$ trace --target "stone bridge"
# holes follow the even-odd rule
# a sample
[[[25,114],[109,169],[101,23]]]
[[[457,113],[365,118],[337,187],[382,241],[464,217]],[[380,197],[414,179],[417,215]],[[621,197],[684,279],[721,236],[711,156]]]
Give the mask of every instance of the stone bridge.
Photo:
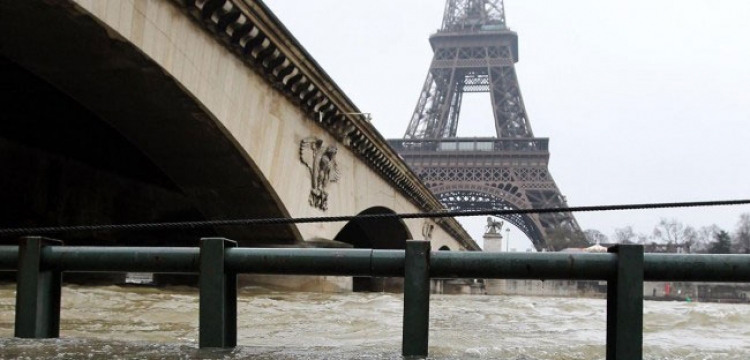
[[[0,166],[0,227],[140,223],[220,219],[306,217],[439,211],[442,207],[344,93],[260,0],[170,1],[26,0],[0,2]],[[195,246],[199,237],[221,236],[236,240],[243,246],[278,246],[387,248],[402,249],[406,239],[421,239],[425,220],[379,220],[251,227],[231,226],[198,229],[60,234],[60,238],[70,244]],[[478,250],[478,246],[454,219],[445,219],[435,224],[431,240],[433,249]]]

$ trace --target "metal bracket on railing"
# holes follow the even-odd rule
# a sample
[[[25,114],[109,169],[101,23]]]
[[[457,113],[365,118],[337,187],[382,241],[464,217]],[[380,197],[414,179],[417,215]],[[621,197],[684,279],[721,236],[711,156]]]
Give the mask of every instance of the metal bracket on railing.
[[[617,254],[617,271],[607,282],[607,335],[606,360],[638,360],[643,358],[642,348],[643,344],[643,293],[644,271],[644,253],[642,245],[618,245],[608,249],[608,252]]]
[[[404,357],[426,357],[428,352],[429,307],[430,297],[430,241],[423,241],[412,240],[406,242],[404,284],[404,305],[402,351]]]
[[[62,245],[62,241],[34,236],[28,236],[20,239],[18,264],[15,323],[15,337],[40,339],[45,338],[59,338],[60,318],[61,284],[61,271],[44,269],[42,265],[41,255],[43,247]]]
[[[235,347],[237,342],[237,274],[225,271],[225,249],[238,246],[236,242],[221,238],[203,238],[200,243],[199,304],[199,348],[228,348]]]

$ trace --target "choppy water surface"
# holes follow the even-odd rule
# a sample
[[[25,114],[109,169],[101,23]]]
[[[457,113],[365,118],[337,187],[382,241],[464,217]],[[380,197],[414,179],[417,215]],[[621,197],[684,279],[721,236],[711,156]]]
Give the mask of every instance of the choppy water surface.
[[[253,288],[242,290],[238,300],[239,347],[231,351],[206,351],[197,349],[198,325],[198,298],[196,289],[186,288],[81,287],[69,286],[64,288],[61,318],[61,338],[40,341],[13,339],[15,286],[4,285],[0,287],[0,359],[29,359],[46,358],[69,359],[346,359],[400,359],[403,295],[374,293],[357,294],[282,293]],[[431,303],[430,352],[432,359],[505,359],[528,360],[603,359],[605,339],[605,300],[587,299],[488,296],[461,296],[433,295]],[[750,359],[750,306],[700,303],[645,302],[645,358],[650,359]]]

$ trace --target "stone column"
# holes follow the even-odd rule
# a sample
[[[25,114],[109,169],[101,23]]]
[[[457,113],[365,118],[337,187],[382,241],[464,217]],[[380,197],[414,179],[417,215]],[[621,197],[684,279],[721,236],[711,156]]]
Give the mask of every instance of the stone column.
[[[501,235],[499,231],[490,231],[483,234],[484,244],[483,250],[486,252],[504,252],[503,236]],[[505,293],[505,286],[506,280],[502,279],[485,279],[485,290],[488,295],[497,295]]]
[[[483,235],[484,243],[483,251],[488,252],[504,252],[503,241],[503,236],[498,232],[494,233],[488,232]]]

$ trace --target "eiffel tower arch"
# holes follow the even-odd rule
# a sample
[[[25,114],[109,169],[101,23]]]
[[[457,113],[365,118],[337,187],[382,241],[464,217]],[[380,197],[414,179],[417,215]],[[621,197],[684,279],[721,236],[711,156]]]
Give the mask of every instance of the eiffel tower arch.
[[[567,207],[566,199],[559,190],[548,169],[549,153],[549,139],[534,137],[524,104],[514,65],[519,59],[517,34],[506,26],[504,4],[502,0],[447,0],[441,28],[429,38],[434,54],[427,76],[412,117],[403,138],[388,141],[449,210],[534,209]],[[508,216],[504,219],[518,227],[527,235],[538,250],[547,249],[547,240],[552,236],[574,237],[583,235],[574,216],[568,212]],[[496,132],[495,137],[467,138],[457,137],[457,129],[463,94],[477,92],[490,94]]]

